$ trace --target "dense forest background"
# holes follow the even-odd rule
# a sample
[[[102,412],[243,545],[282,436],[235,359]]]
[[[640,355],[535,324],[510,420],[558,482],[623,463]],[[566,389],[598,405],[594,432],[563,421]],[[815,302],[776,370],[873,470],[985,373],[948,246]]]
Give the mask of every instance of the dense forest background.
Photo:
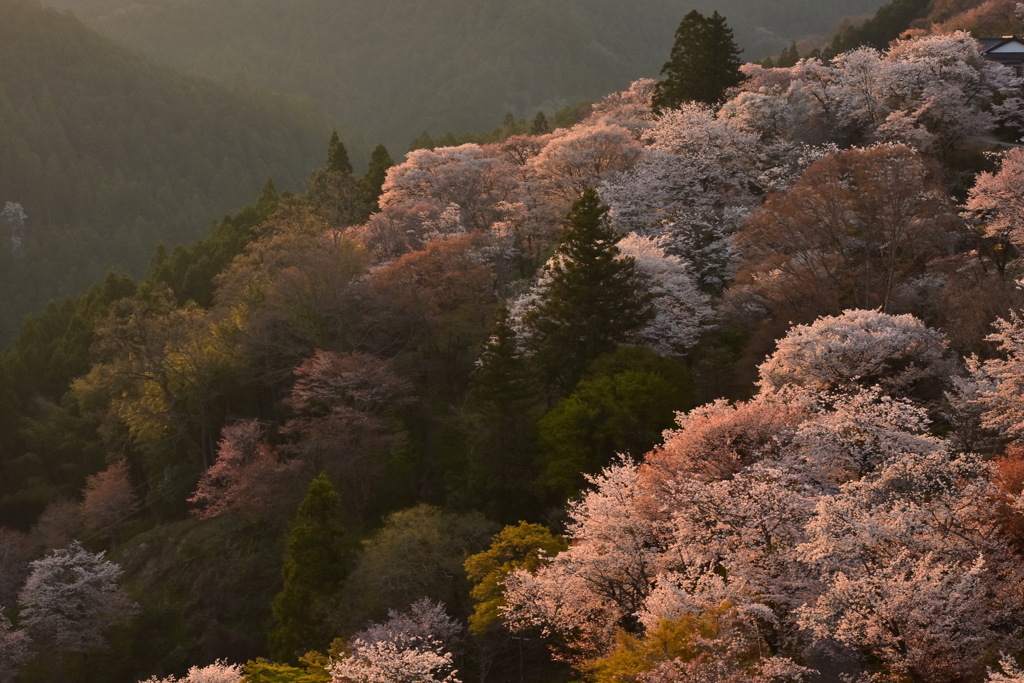
[[[318,107],[246,86],[226,87],[201,78],[182,76],[96,34],[73,17],[21,0],[0,1],[0,203],[19,202],[27,216],[23,245],[13,254],[5,226],[0,256],[0,343],[9,343],[26,313],[39,310],[49,301],[81,293],[113,267],[139,277],[158,242],[173,245],[194,240],[208,232],[211,221],[250,202],[270,176],[283,189],[301,189],[309,170],[321,163],[332,123]]]
[[[302,0],[298,3],[173,0],[59,0],[47,4],[69,9],[99,32],[186,73],[208,76],[229,84],[240,80],[283,93],[309,97],[366,139],[402,152],[410,139],[424,130],[432,134],[489,129],[510,110],[516,117],[532,116],[541,108],[550,116],[556,109],[624,88],[637,77],[655,77],[666,59],[679,18],[692,9],[727,15],[746,60],[756,60],[775,53],[795,39],[828,32],[846,15],[869,15],[883,3],[879,0],[856,0],[839,4],[812,0],[694,2],[689,0],[637,0],[627,3],[610,0],[448,0],[426,3],[415,0],[384,0],[377,2]]]

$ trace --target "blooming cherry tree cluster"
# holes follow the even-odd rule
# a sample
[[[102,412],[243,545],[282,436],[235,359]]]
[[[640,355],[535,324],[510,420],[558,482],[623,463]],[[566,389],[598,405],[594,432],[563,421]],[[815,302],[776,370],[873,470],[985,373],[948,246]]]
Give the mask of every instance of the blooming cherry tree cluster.
[[[1009,647],[1024,629],[1024,612],[1018,607],[1024,578],[996,502],[1019,494],[1007,464],[999,471],[979,456],[954,449],[952,442],[931,435],[927,410],[903,396],[913,381],[946,371],[943,337],[909,316],[888,316],[877,311],[851,311],[793,330],[762,369],[762,395],[736,406],[720,401],[682,415],[661,446],[639,463],[623,459],[590,480],[593,488],[569,509],[568,549],[528,570],[519,568],[505,579],[505,621],[514,629],[537,627],[560,643],[559,655],[599,672],[625,666],[623,657],[655,657],[642,680],[752,680],[805,675],[793,662],[815,648],[846,648],[847,656],[870,655],[864,663],[878,680],[953,681],[974,677],[993,650]],[[877,386],[887,375],[896,377],[892,386]],[[751,643],[763,643],[751,657]]]

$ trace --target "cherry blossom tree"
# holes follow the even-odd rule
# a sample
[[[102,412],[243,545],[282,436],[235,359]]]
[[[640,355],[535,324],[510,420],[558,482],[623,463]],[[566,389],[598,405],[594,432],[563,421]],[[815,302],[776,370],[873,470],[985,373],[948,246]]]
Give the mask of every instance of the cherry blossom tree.
[[[388,170],[379,201],[381,209],[398,206],[410,206],[423,202],[433,202],[443,207],[453,203],[459,208],[461,221],[470,230],[485,230],[503,218],[498,205],[514,198],[519,186],[519,176],[516,166],[489,154],[487,150],[475,144],[467,144],[462,146],[415,150],[409,153],[405,162]]]
[[[823,316],[810,325],[795,325],[777,344],[777,350],[759,367],[760,377],[758,384],[764,392],[778,391],[788,387],[800,387],[811,392],[849,391],[877,385],[889,395],[903,395],[922,382],[947,377],[955,371],[955,365],[946,358],[946,340],[942,334],[925,326],[923,322],[909,314],[891,315],[875,310],[848,310],[837,316]]]
[[[664,240],[631,234],[616,243],[620,253],[617,258],[632,258],[644,280],[651,295],[654,312],[653,318],[635,332],[637,341],[662,355],[679,355],[694,345],[703,329],[708,326],[713,316],[709,303],[709,297],[698,289],[691,276],[687,265],[679,257],[666,254],[662,245]]]
[[[593,125],[578,125],[569,130],[559,129],[540,153],[529,162],[528,171],[532,180],[543,193],[560,201],[561,213],[588,188],[595,187],[603,176],[610,172],[627,170],[641,157],[641,147],[627,128],[601,121]]]
[[[335,683],[459,683],[456,670],[452,668],[453,656],[449,649],[461,633],[461,624],[447,615],[443,604],[423,599],[412,604],[408,613],[389,610],[389,620],[379,624],[371,623],[369,627],[353,636],[346,654],[332,662],[328,668]]]
[[[130,479],[127,460],[122,460],[111,465],[101,473],[87,477],[83,494],[82,515],[87,527],[106,531],[111,537],[115,537],[117,529],[133,515],[138,508],[139,503]]]
[[[17,202],[7,201],[3,210],[0,214],[0,222],[7,226],[11,243],[11,247],[13,251],[19,250],[25,238],[25,222],[27,217],[21,204]]]
[[[726,479],[755,462],[781,456],[783,447],[790,441],[797,425],[805,419],[810,407],[794,402],[768,400],[760,397],[748,402],[731,403],[721,399],[676,416],[677,429],[664,432],[664,443],[646,456],[642,476],[649,477],[649,486],[653,489],[680,478],[707,481]]]
[[[204,667],[192,666],[184,677],[178,678],[172,675],[164,678],[152,677],[139,683],[241,683],[243,676],[243,666],[236,664],[229,664],[223,660],[218,660],[213,663]]]
[[[1016,148],[1010,150],[1003,158],[999,171],[994,174],[986,172],[978,174],[975,185],[971,188],[966,205],[966,216],[977,221],[984,234],[993,234],[998,239],[1011,241],[1019,245],[1024,245],[1024,149]],[[1004,260],[1000,273],[1006,268]]]
[[[235,513],[257,516],[268,514],[275,509],[275,502],[280,502],[282,491],[296,476],[301,465],[298,461],[282,459],[274,448],[266,441],[263,428],[256,420],[248,420],[225,426],[219,443],[215,463],[201,477],[196,492],[188,501],[197,506],[193,512],[202,517],[210,518]]]
[[[514,629],[540,627],[544,634],[565,639],[571,651],[563,654],[577,661],[605,654],[614,641],[616,631],[621,628],[634,632],[638,630],[637,614],[653,585],[661,561],[659,549],[666,545],[668,526],[656,521],[657,513],[638,504],[642,490],[636,463],[623,459],[589,480],[596,488],[570,508],[566,535],[571,547],[531,572],[524,569],[515,570],[505,580],[505,620]]]
[[[31,653],[30,649],[31,639],[24,630],[11,630],[11,623],[4,613],[2,604],[0,607],[0,683],[13,683],[20,666],[30,659]]]
[[[1024,375],[1021,368],[1024,363],[1024,319],[1014,311],[1008,319],[998,319],[994,324],[996,331],[986,339],[996,344],[1003,356],[983,361],[976,358],[968,359],[968,367],[971,375],[969,383],[961,384],[958,402],[966,408],[979,407],[981,426],[1018,440],[1024,436]]]
[[[117,583],[122,571],[118,565],[104,559],[105,552],[91,553],[82,548],[78,542],[73,542],[68,548],[55,550],[45,557],[31,563],[32,571],[17,599],[21,605],[20,622],[32,637],[41,646],[48,646],[63,652],[85,652],[103,648],[106,644],[103,632],[108,628],[131,619],[138,612],[138,606],[130,600]]]

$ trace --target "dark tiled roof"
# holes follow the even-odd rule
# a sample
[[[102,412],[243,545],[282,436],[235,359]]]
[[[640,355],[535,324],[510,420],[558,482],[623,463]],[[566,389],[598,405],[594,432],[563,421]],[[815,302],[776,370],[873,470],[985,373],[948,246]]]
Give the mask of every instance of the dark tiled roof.
[[[1024,38],[1012,37],[1004,37],[1000,38],[982,38],[978,39],[982,54],[987,60],[1003,63],[1019,63],[1024,62]],[[1004,51],[999,49],[1014,43],[1020,48]]]

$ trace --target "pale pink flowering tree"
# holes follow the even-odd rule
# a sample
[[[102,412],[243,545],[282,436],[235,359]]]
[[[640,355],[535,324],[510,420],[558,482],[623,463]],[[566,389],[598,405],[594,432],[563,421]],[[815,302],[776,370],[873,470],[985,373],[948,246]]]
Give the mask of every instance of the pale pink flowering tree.
[[[709,297],[698,289],[692,278],[687,264],[678,257],[666,254],[662,245],[664,240],[631,234],[618,242],[619,254],[617,258],[633,258],[637,268],[644,280],[648,290],[652,294],[655,317],[636,333],[637,342],[663,355],[680,354],[694,345],[702,331],[708,327],[713,317],[713,312],[709,305]]]
[[[223,660],[218,660],[213,663],[204,667],[192,666],[184,677],[178,678],[172,675],[164,678],[158,678],[154,676],[139,683],[241,683],[243,676],[243,666],[236,664],[229,664]]]
[[[266,441],[263,428],[255,419],[224,426],[214,464],[201,477],[196,492],[188,501],[197,506],[194,511],[198,516],[209,518],[234,513],[258,516],[272,510],[274,501],[280,497],[282,484],[296,475],[301,463],[281,459],[275,449]]]
[[[140,506],[130,478],[127,460],[122,460],[109,466],[103,472],[87,477],[81,507],[83,519],[88,528],[103,530],[114,537],[118,528],[128,520]]]
[[[788,387],[799,387],[813,393],[856,390],[877,385],[885,394],[903,395],[921,381],[947,377],[955,372],[955,364],[946,358],[946,340],[943,334],[926,326],[923,322],[909,314],[891,315],[875,310],[851,309],[837,316],[823,316],[810,325],[795,325],[777,344],[777,350],[759,367],[760,377],[758,384],[764,392],[773,392]]]
[[[990,231],[1017,244],[1024,245],[1024,148],[1016,148],[1009,151],[1003,159],[999,171],[994,174],[986,172],[978,174],[975,185],[971,188],[966,206],[966,215],[983,225],[986,234]]]
[[[467,144],[456,147],[447,147],[434,150],[421,149],[409,153],[405,162],[389,169],[379,201],[380,208],[386,211],[389,207],[408,206],[428,202],[444,207],[453,204],[459,207],[461,222],[470,230],[486,230],[493,223],[504,219],[496,207],[501,203],[514,198],[519,187],[518,167],[494,156],[477,144]]]
[[[1009,320],[998,319],[994,324],[996,331],[986,339],[996,344],[1002,356],[984,361],[974,358],[968,359],[969,381],[958,385],[957,403],[962,410],[968,411],[975,406],[980,416],[980,426],[1014,439],[1024,438],[1024,318],[1012,311]]]
[[[579,661],[604,654],[612,644],[617,629],[638,630],[637,616],[653,586],[663,563],[662,550],[667,544],[669,527],[658,511],[646,507],[636,464],[625,458],[588,480],[596,487],[570,508],[566,536],[570,541],[570,548],[539,567],[534,575],[525,570],[516,570],[505,579],[505,619],[513,629],[540,628],[548,636],[558,635],[567,641],[571,650],[569,658]]]
[[[55,550],[45,557],[31,563],[32,570],[17,599],[21,607],[20,622],[32,637],[41,646],[47,646],[63,652],[85,652],[103,648],[106,644],[103,632],[108,628],[131,619],[138,612],[138,606],[128,598],[118,584],[122,571],[118,565],[104,559],[105,553],[89,553],[76,542],[72,542],[69,548]]]
[[[2,604],[0,606],[0,683],[13,683],[21,665],[28,661],[31,656],[31,639],[24,630],[11,630],[11,623],[4,613]]]
[[[452,669],[453,657],[450,648],[456,643],[461,632],[461,624],[448,616],[442,603],[435,603],[425,598],[414,602],[407,613],[389,610],[389,619],[381,624],[371,623],[368,628],[354,635],[349,645],[347,654],[332,662],[329,668],[333,682],[342,683],[459,683],[456,670]]]

